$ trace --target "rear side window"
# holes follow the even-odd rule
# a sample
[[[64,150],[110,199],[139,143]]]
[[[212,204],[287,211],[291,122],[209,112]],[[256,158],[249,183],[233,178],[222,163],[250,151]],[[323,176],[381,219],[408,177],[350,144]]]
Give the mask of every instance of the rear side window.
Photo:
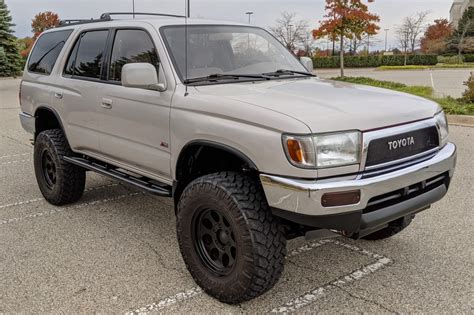
[[[50,74],[64,45],[71,34],[73,30],[67,30],[63,31],[57,31],[44,34],[40,37],[35,45],[30,57],[28,65],[28,71],[30,72],[48,75]]]
[[[130,63],[149,63],[153,65],[158,69],[159,63],[159,58],[153,42],[148,33],[142,30],[118,30],[115,37],[112,53],[109,75],[109,80],[116,81],[121,81],[121,76],[123,65]]]
[[[96,79],[100,79],[101,75],[101,71],[105,55],[105,51],[108,34],[108,30],[102,30],[100,31],[93,31],[82,33],[79,38],[70,54],[65,70],[65,74],[76,77],[80,77]]]

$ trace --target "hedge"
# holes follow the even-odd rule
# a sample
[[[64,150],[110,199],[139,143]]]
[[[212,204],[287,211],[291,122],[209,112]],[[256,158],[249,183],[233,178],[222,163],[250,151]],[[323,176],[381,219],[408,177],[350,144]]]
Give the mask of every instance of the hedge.
[[[464,57],[464,61],[467,62],[474,62],[474,54],[466,54],[462,57]]]
[[[345,56],[344,59],[345,66],[349,68],[376,67],[385,66],[403,66],[405,58],[403,55],[394,55],[390,56]],[[409,55],[407,59],[407,65],[423,65],[427,66],[432,65],[436,65],[438,62],[436,55]],[[332,57],[314,57],[313,60],[315,68],[336,68],[340,67],[340,56],[334,56]]]

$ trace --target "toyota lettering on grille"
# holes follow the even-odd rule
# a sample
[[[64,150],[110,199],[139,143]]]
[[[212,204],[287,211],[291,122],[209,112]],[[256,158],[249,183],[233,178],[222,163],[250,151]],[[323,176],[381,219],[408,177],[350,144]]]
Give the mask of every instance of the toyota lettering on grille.
[[[395,150],[402,148],[411,146],[415,145],[415,141],[414,137],[408,137],[406,138],[400,139],[388,142],[389,149],[390,151]]]

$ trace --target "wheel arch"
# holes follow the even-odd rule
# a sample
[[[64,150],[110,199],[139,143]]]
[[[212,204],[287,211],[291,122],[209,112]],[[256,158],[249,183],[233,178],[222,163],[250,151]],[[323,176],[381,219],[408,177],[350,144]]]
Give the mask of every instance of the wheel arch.
[[[251,173],[258,173],[258,167],[249,157],[239,150],[231,146],[214,141],[204,140],[194,140],[187,143],[181,150],[178,157],[174,173],[173,194],[176,206],[181,194],[186,186],[193,180],[201,176],[210,174],[215,172],[226,171],[241,171]],[[204,158],[211,156],[211,159]]]
[[[34,134],[35,140],[39,133],[45,130],[56,129],[61,129],[67,138],[66,134],[66,130],[65,130],[60,116],[58,112],[54,109],[48,106],[39,106],[35,111],[34,115],[35,119],[35,136]]]

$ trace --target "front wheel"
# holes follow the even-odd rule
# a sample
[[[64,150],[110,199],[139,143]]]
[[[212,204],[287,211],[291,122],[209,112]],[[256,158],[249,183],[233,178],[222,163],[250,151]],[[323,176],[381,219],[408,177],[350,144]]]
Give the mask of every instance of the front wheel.
[[[225,303],[235,304],[250,300],[270,290],[279,279],[282,274],[286,252],[286,240],[278,220],[272,215],[261,188],[257,181],[238,173],[225,172],[210,175],[197,179],[186,188],[178,203],[177,224],[178,241],[182,255],[188,269],[198,285],[202,287],[206,293]]]

